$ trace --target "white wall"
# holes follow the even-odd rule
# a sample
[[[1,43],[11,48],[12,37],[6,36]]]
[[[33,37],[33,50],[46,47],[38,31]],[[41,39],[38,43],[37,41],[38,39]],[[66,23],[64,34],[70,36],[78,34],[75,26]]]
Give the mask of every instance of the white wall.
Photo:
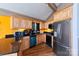
[[[71,38],[72,50],[71,48],[72,54],[73,56],[77,56],[78,54],[78,42],[77,29],[77,21],[79,17],[76,16],[78,16],[77,12],[78,14],[77,9],[78,11],[78,4],[73,4],[73,11],[72,24],[72,32],[71,30],[72,37],[71,35],[72,40]]]
[[[77,30],[78,42],[78,57],[79,55],[79,4],[78,2],[77,9]]]

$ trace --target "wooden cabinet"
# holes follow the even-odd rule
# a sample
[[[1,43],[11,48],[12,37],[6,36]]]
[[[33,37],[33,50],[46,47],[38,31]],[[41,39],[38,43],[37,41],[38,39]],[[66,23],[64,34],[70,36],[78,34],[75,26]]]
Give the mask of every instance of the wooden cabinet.
[[[28,36],[26,37],[25,37],[22,39],[20,51],[21,49],[22,51],[29,48],[30,46],[30,37]]]
[[[37,40],[37,44],[38,44],[42,43],[42,39],[40,38],[42,38],[40,34],[38,34],[36,40]]]
[[[26,37],[24,37],[21,41],[20,49],[17,54],[18,56],[22,56],[22,52],[27,49],[30,48],[30,37],[28,36]]]
[[[26,28],[26,20],[21,19],[20,21],[20,25],[19,28]]]
[[[72,6],[68,7],[59,11],[58,11],[53,14],[53,21],[56,22],[64,20],[70,20],[68,19],[72,18]]]
[[[46,43],[46,34],[42,34],[42,42]]]
[[[20,21],[20,25],[19,28],[31,29],[32,27],[32,22],[29,20],[25,20],[21,19]]]
[[[37,44],[46,43],[46,34],[38,34],[37,37]]]
[[[10,23],[11,27],[11,29],[21,29],[22,28],[27,29],[31,29],[32,27],[32,21],[30,20],[20,18],[22,19],[20,19],[16,17],[13,17],[12,15]]]
[[[45,29],[45,24],[46,23],[42,22],[40,24],[40,29]]]
[[[19,19],[15,17],[11,17],[11,24],[10,22],[11,26],[11,29],[19,28],[20,24],[20,20]]]
[[[5,54],[13,52],[12,51],[12,47],[11,43],[14,42],[14,39],[0,39],[0,54]]]
[[[31,29],[32,29],[32,21],[28,20],[26,20],[26,27],[24,28]]]

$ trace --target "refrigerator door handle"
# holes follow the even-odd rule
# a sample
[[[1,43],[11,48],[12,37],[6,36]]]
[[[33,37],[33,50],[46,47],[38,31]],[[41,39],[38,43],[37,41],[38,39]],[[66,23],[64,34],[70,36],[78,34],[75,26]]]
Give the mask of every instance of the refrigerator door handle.
[[[62,34],[61,30],[62,32],[61,28],[61,24],[58,24],[57,31],[57,36],[61,39]]]
[[[54,37],[57,37],[57,32],[54,32]]]

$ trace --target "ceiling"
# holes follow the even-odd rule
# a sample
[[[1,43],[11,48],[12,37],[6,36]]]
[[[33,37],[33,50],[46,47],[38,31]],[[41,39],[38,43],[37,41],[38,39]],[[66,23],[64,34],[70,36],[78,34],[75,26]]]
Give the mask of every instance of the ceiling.
[[[55,11],[51,9],[48,5],[49,4],[41,3],[0,3],[0,15],[19,15],[32,17],[38,19],[45,21],[47,20],[50,15]],[[58,8],[62,8],[65,4],[66,3],[57,3],[54,5]],[[53,4],[53,3],[52,2],[52,4]]]

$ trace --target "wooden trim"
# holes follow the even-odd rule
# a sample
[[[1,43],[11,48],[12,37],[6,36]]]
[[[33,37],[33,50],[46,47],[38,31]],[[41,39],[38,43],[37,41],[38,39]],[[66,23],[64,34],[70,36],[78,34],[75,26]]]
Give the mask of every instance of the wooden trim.
[[[72,7],[73,4],[69,4],[71,5],[66,6],[63,8],[56,11],[55,13],[59,12],[67,8]]]
[[[16,17],[23,19],[27,19],[28,17],[28,20],[35,21],[45,22],[45,21],[35,18],[27,16],[22,16],[24,15],[20,16],[22,15],[18,16],[13,16]]]
[[[54,11],[58,10],[57,9],[56,5],[53,3],[48,3],[48,6]]]
[[[52,12],[47,19],[47,21],[51,18],[54,12]]]
[[[73,3],[64,3],[66,4],[63,8],[57,9],[57,11],[61,10],[65,8],[67,8],[73,5]]]
[[[54,12],[49,16],[47,21],[45,22],[47,22],[54,21],[49,19],[54,16],[52,15],[62,11],[63,10],[67,8],[72,7],[73,4],[71,3],[69,4],[67,4],[64,8],[60,9],[59,9],[55,12]]]

